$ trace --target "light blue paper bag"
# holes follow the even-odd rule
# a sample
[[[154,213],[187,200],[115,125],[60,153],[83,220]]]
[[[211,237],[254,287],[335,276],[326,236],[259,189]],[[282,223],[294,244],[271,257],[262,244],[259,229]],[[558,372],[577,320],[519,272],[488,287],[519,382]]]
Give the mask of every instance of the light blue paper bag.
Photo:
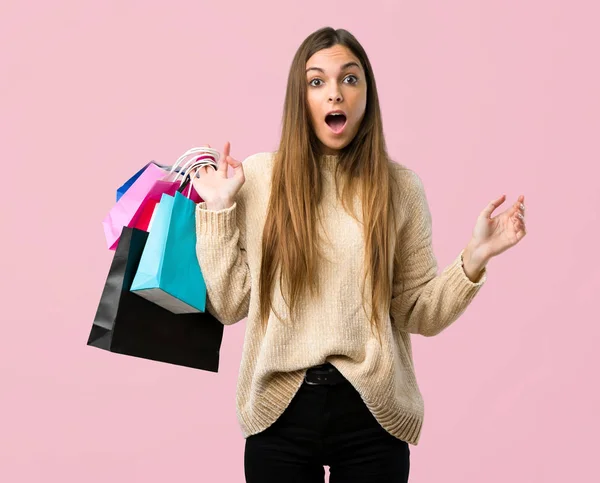
[[[139,295],[174,313],[186,313],[205,312],[206,298],[206,285],[196,256],[195,203],[177,190],[174,197],[164,193],[155,210],[151,230],[130,290]]]

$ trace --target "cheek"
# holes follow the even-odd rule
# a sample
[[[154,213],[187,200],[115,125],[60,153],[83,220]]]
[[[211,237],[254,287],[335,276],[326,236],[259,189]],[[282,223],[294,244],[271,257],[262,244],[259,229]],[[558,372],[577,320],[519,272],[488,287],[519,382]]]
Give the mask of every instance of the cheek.
[[[355,99],[353,103],[352,108],[353,118],[358,121],[359,120],[364,116],[366,109],[366,99],[361,97],[360,97],[356,99]]]
[[[312,97],[309,93],[307,96],[307,105],[309,113],[311,120],[316,121],[317,105],[317,103],[313,95]]]

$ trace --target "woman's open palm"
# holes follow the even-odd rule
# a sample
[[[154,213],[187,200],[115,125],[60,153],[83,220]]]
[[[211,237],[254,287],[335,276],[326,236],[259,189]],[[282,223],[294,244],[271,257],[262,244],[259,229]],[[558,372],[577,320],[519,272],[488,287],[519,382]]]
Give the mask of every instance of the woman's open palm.
[[[208,209],[223,209],[231,207],[235,201],[235,197],[245,181],[245,179],[242,162],[236,160],[229,155],[230,151],[230,143],[226,142],[223,153],[223,158],[219,161],[218,170],[208,166],[202,167],[194,171],[192,179],[193,186],[197,193],[206,203]],[[232,166],[234,173],[232,177],[228,177],[228,166]]]
[[[492,218],[492,212],[505,201],[506,196],[504,195],[499,198],[489,203],[487,207],[483,210],[478,218],[476,225],[473,231],[473,239],[476,245],[485,251],[489,257],[495,256],[503,252],[509,248],[517,244],[526,234],[524,210],[524,195],[519,196],[516,202],[510,207],[503,212]]]

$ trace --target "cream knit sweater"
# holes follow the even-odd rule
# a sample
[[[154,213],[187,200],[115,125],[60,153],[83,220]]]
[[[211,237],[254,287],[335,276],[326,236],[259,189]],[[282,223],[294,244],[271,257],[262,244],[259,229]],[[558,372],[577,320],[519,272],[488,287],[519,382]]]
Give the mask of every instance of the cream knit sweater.
[[[207,287],[207,310],[225,325],[233,324],[248,316],[237,390],[237,413],[244,437],[260,432],[273,424],[286,408],[301,385],[307,367],[330,362],[353,384],[374,416],[389,433],[413,445],[418,443],[423,421],[424,403],[415,377],[411,346],[411,334],[436,335],[458,318],[485,282],[487,273],[484,268],[477,283],[468,279],[462,266],[462,252],[438,276],[436,259],[432,250],[431,216],[421,180],[413,171],[394,162],[392,172],[400,187],[395,193],[400,203],[400,236],[393,245],[402,252],[404,271],[390,266],[393,288],[390,317],[382,334],[382,347],[372,334],[369,323],[361,304],[362,263],[364,251],[362,229],[335,198],[334,171],[338,157],[326,154],[320,158],[324,178],[323,219],[322,227],[329,242],[324,247],[325,259],[319,265],[320,296],[303,305],[296,320],[282,324],[272,313],[265,331],[259,321],[258,279],[260,271],[262,234],[270,192],[273,153],[258,153],[247,158],[243,163],[246,181],[240,190],[232,207],[218,211],[207,210],[205,203],[199,203],[196,210],[197,254]],[[274,295],[274,305],[277,313],[289,318],[289,311],[281,297],[277,280]],[[404,295],[400,301],[399,280],[404,280]]]

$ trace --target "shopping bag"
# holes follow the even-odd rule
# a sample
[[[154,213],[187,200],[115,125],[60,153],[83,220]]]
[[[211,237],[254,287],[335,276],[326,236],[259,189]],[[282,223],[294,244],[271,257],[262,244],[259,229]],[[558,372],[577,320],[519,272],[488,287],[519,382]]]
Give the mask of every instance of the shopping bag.
[[[149,163],[148,163],[118,188],[116,192],[116,201],[118,202],[123,195],[131,186],[147,167]],[[153,161],[150,163],[156,164],[157,166],[166,170],[170,170],[172,166],[161,165]],[[198,202],[200,202],[195,199],[199,199],[198,195],[193,193],[191,198]],[[180,173],[180,168],[175,168],[174,172]]]
[[[223,334],[223,325],[209,313],[180,314],[176,315],[153,303],[131,292],[130,288],[149,234],[141,230],[125,227],[114,255],[89,336],[87,345],[115,353],[204,370],[218,373],[220,350]]]
[[[215,166],[218,158],[218,152],[209,148],[193,148],[184,153],[169,170],[155,163],[148,163],[142,170],[141,174],[135,179],[106,216],[103,222],[105,236],[109,249],[115,250],[122,230],[126,226],[132,228],[146,229],[152,214],[152,209],[145,206],[150,202],[158,202],[163,193],[173,195],[181,184],[180,172],[190,165],[198,164],[198,159],[202,159],[201,163],[209,163]],[[202,201],[193,189],[189,198],[196,202]],[[148,216],[142,217],[142,213]]]
[[[134,227],[140,215],[145,204],[148,200],[160,195],[171,188],[174,192],[177,188],[174,181],[167,180],[168,172],[155,164],[149,163],[139,177],[133,183],[109,212],[103,221],[103,225],[106,239],[109,248],[115,250],[123,227]]]
[[[173,197],[164,193],[154,213],[150,234],[130,290],[174,313],[192,313],[205,311],[207,291],[203,275],[198,262],[196,252],[195,203],[182,194],[180,188]]]
[[[118,188],[116,194],[116,201],[118,202],[119,200],[123,195],[140,176],[150,163],[148,163]]]

